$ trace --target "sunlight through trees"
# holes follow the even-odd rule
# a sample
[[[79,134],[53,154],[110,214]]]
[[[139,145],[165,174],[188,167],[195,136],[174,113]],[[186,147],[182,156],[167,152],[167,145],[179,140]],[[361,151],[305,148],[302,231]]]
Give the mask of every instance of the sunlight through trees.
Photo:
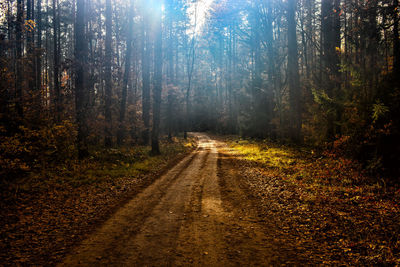
[[[364,1],[348,0],[259,0],[255,1],[217,0],[188,1],[180,0],[149,1],[137,0],[52,0],[3,0],[1,4],[1,120],[2,142],[21,133],[21,126],[33,130],[72,124],[77,130],[76,141],[70,144],[61,144],[55,148],[59,153],[66,153],[63,149],[74,151],[82,158],[90,155],[90,150],[100,146],[111,147],[138,144],[153,144],[154,152],[158,152],[156,139],[164,134],[171,136],[190,131],[210,131],[307,144],[330,149],[339,143],[345,155],[361,160],[369,169],[397,171],[395,151],[399,150],[399,72],[400,68],[399,13],[397,0]],[[23,152],[23,158],[30,158],[29,152]],[[20,157],[15,155],[10,160]]]

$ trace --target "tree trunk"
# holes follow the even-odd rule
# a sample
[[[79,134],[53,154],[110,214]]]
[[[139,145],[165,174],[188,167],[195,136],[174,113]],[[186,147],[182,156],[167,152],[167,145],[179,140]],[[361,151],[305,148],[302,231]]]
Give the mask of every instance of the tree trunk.
[[[105,52],[105,75],[104,73],[105,79],[105,124],[106,122],[105,131],[105,147],[112,147],[112,116],[111,112],[112,90],[112,75],[111,71],[112,57],[112,11],[111,0],[106,0],[106,29]]]
[[[298,50],[296,30],[296,22],[295,17],[297,4],[297,0],[289,0],[288,3],[287,17],[288,25],[288,82],[289,91],[290,113],[290,137],[293,141],[297,142],[301,142],[301,127],[302,123],[301,108],[301,89],[298,66]]]
[[[145,145],[149,144],[149,137],[150,133],[149,129],[150,125],[150,67],[149,63],[150,57],[150,44],[148,26],[149,28],[149,22],[147,17],[148,15],[146,11],[142,23],[142,118],[144,125],[144,130],[142,134],[143,142]]]
[[[191,116],[191,112],[190,107],[191,109],[190,97],[192,81],[194,69],[195,59],[195,54],[196,39],[197,17],[197,5],[196,3],[195,16],[194,29],[189,49],[187,56],[187,73],[188,83],[187,87],[185,100],[186,104],[185,107],[186,107],[184,137],[186,140],[188,130],[191,126],[191,124],[192,124],[190,120]]]
[[[125,117],[126,111],[127,92],[128,90],[129,78],[131,67],[132,42],[133,20],[133,0],[130,0],[130,8],[128,14],[128,27],[126,47],[125,66],[125,70],[123,80],[122,90],[122,94],[120,106],[120,112],[117,139],[118,146],[122,145],[124,136],[124,125],[123,125]]]
[[[37,26],[37,38],[36,47],[37,51],[36,54],[35,79],[35,90],[37,95],[36,96],[36,107],[38,110],[38,116],[36,117],[39,117],[41,106],[41,84],[42,75],[41,70],[42,66],[41,62],[42,58],[42,50],[41,52],[42,44],[42,10],[41,12],[42,6],[42,0],[38,0],[37,3],[37,16],[36,20]]]
[[[34,46],[34,35],[35,29],[31,28],[26,30],[27,46],[27,52],[29,60],[27,62],[29,66],[28,71],[27,80],[28,78],[28,86],[29,90],[33,92],[35,87],[35,77],[36,79],[35,71],[35,67]],[[35,20],[34,13],[34,0],[27,0],[27,12],[26,16],[28,21],[33,21]]]
[[[58,41],[59,43],[58,36],[58,31],[59,29],[57,23],[56,6],[56,0],[52,0],[53,12],[53,56],[54,58],[53,75],[54,91],[55,95],[54,99],[55,113],[55,121],[60,123],[61,119],[61,96],[59,78],[59,68],[60,64],[59,59],[60,55],[59,54]]]
[[[254,6],[251,23],[251,36],[252,40],[251,45],[251,49],[253,56],[253,62],[251,78],[252,101],[254,106],[252,117],[254,118],[251,122],[251,131],[250,135],[253,137],[264,138],[269,130],[270,113],[266,111],[269,109],[268,99],[265,93],[262,89],[263,83],[262,75],[264,64],[262,57],[261,42],[261,38],[259,28],[260,18],[259,9],[258,11],[259,6]],[[272,38],[272,30],[271,35],[267,35],[267,38]]]
[[[400,47],[399,26],[400,21],[399,14],[399,2],[398,0],[394,0],[393,9],[394,24],[393,31],[393,35],[394,41],[393,45],[394,59],[394,70],[393,68],[394,78],[395,76],[398,80],[400,76]]]
[[[152,153],[154,155],[160,154],[159,141],[159,136],[160,114],[161,103],[162,83],[162,69],[163,65],[162,44],[162,8],[162,4],[158,2],[156,14],[155,37],[154,60],[154,80],[153,103],[153,125],[151,137]]]
[[[175,84],[174,75],[174,63],[173,42],[173,38],[176,33],[174,33],[173,22],[173,13],[174,9],[172,1],[168,1],[167,0],[165,9],[166,15],[165,28],[165,32],[169,32],[167,34],[165,48],[166,46],[166,62],[167,60],[166,76],[167,84]]]
[[[77,0],[77,10],[75,28],[75,58],[76,62],[75,85],[75,95],[76,113],[76,117],[78,128],[78,138],[77,142],[78,154],[80,159],[84,158],[88,156],[88,144],[87,142],[88,130],[86,113],[87,109],[87,94],[85,86],[86,82],[85,75],[85,70],[87,62],[87,45],[85,33],[85,0]]]
[[[22,73],[23,72],[22,63],[23,50],[22,29],[24,21],[23,19],[24,7],[23,8],[24,3],[23,0],[17,0],[17,11],[16,34],[16,57],[17,63],[16,61],[17,66],[16,75],[16,101],[15,101],[17,113],[20,119],[22,119],[24,114],[23,113],[23,102]]]
[[[323,52],[322,57],[323,74],[322,77],[327,84],[323,85],[327,88],[326,92],[329,98],[336,99],[335,97],[338,93],[340,85],[340,78],[339,67],[340,61],[337,49],[340,49],[341,44],[340,43],[340,0],[323,0],[321,7],[321,17],[322,21],[321,30],[321,48]],[[335,123],[339,115],[339,111],[338,107],[335,103],[331,103],[331,109],[328,113],[327,126],[327,131],[326,136],[328,140],[333,140],[336,134],[340,134],[340,128]]]
[[[261,105],[261,109],[259,112],[265,113],[265,130],[270,137],[272,133],[271,121],[273,117],[274,109],[273,91],[280,87],[278,83],[278,75],[279,71],[276,70],[277,63],[276,54],[277,52],[273,45],[274,41],[274,36],[273,23],[274,19],[273,8],[273,4],[269,2],[266,6],[267,11],[265,20],[267,24],[265,28],[266,28],[266,33],[265,31],[267,45],[268,65],[267,67],[269,84],[267,88],[265,96],[260,97],[261,102],[259,104]],[[261,74],[263,70],[262,59],[262,54],[260,50],[260,45],[258,44],[255,50],[257,53],[255,61],[258,63],[256,64],[257,70],[257,76],[260,81],[256,83],[261,87],[257,89],[260,90],[262,85],[262,81]],[[257,43],[261,42],[259,34],[257,32],[256,37]],[[256,23],[254,31],[258,31]]]

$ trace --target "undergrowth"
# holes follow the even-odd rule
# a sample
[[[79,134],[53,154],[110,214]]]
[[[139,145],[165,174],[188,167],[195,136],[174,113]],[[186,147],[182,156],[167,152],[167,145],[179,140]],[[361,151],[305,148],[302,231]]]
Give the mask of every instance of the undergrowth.
[[[157,156],[150,156],[150,147],[142,146],[123,147],[116,149],[91,148],[90,156],[85,161],[78,161],[74,159],[66,159],[64,163],[54,164],[50,162],[43,168],[33,168],[23,177],[2,180],[0,195],[0,262],[15,266],[36,265],[52,266],[61,260],[67,251],[78,242],[97,225],[107,219],[109,215],[129,199],[156,180],[160,174],[189,152],[195,147],[194,140],[175,137],[172,141],[162,140],[160,146],[162,154]]]
[[[173,141],[163,140],[160,142],[161,154],[156,156],[150,155],[151,147],[139,145],[134,146],[108,149],[100,148],[92,148],[90,157],[84,160],[69,159],[62,164],[54,164],[38,170],[32,171],[23,177],[8,182],[4,180],[2,187],[7,186],[10,191],[21,191],[40,190],[48,187],[48,184],[63,186],[68,185],[74,187],[90,184],[100,184],[103,182],[108,182],[118,178],[130,178],[158,171],[160,166],[164,166],[166,162],[177,155],[188,151],[195,146],[193,139],[184,140],[181,138],[173,138]]]
[[[333,154],[332,151],[317,152],[307,148],[282,145],[267,141],[243,140],[236,137],[230,137],[226,139],[230,152],[237,156],[242,166],[244,180],[260,199],[266,207],[265,211],[279,223],[282,230],[282,238],[294,244],[309,259],[314,258],[319,264],[340,265],[344,263],[351,265],[400,265],[400,230],[398,226],[400,222],[400,188],[398,184],[393,183],[382,177],[370,177],[358,162]]]

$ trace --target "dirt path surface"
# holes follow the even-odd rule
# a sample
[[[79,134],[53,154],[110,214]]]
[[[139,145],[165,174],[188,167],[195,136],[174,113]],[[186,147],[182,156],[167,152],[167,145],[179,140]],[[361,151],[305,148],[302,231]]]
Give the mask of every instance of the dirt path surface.
[[[194,134],[199,140],[198,148],[159,179],[121,208],[106,222],[67,257],[61,265],[68,266],[78,265],[83,266],[113,265],[120,266],[212,266],[269,265],[282,262],[282,253],[284,246],[273,241],[273,225],[268,225],[264,218],[260,218],[252,202],[242,188],[235,170],[224,159],[225,155],[219,153],[219,148],[225,145],[204,134]],[[294,259],[289,254],[288,258]]]

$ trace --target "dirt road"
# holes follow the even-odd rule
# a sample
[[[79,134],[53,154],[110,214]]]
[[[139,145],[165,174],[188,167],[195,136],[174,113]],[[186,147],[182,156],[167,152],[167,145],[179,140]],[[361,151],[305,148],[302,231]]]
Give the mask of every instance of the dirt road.
[[[273,246],[265,222],[265,218],[261,220],[253,210],[252,204],[241,188],[233,170],[222,162],[224,155],[217,150],[224,144],[212,139],[204,134],[195,134],[199,141],[198,148],[154,183],[125,205],[68,256],[61,265],[70,266],[78,265],[83,266],[113,265],[120,266],[179,266],[183,265],[208,266],[268,265],[276,263],[275,250],[280,249]]]

